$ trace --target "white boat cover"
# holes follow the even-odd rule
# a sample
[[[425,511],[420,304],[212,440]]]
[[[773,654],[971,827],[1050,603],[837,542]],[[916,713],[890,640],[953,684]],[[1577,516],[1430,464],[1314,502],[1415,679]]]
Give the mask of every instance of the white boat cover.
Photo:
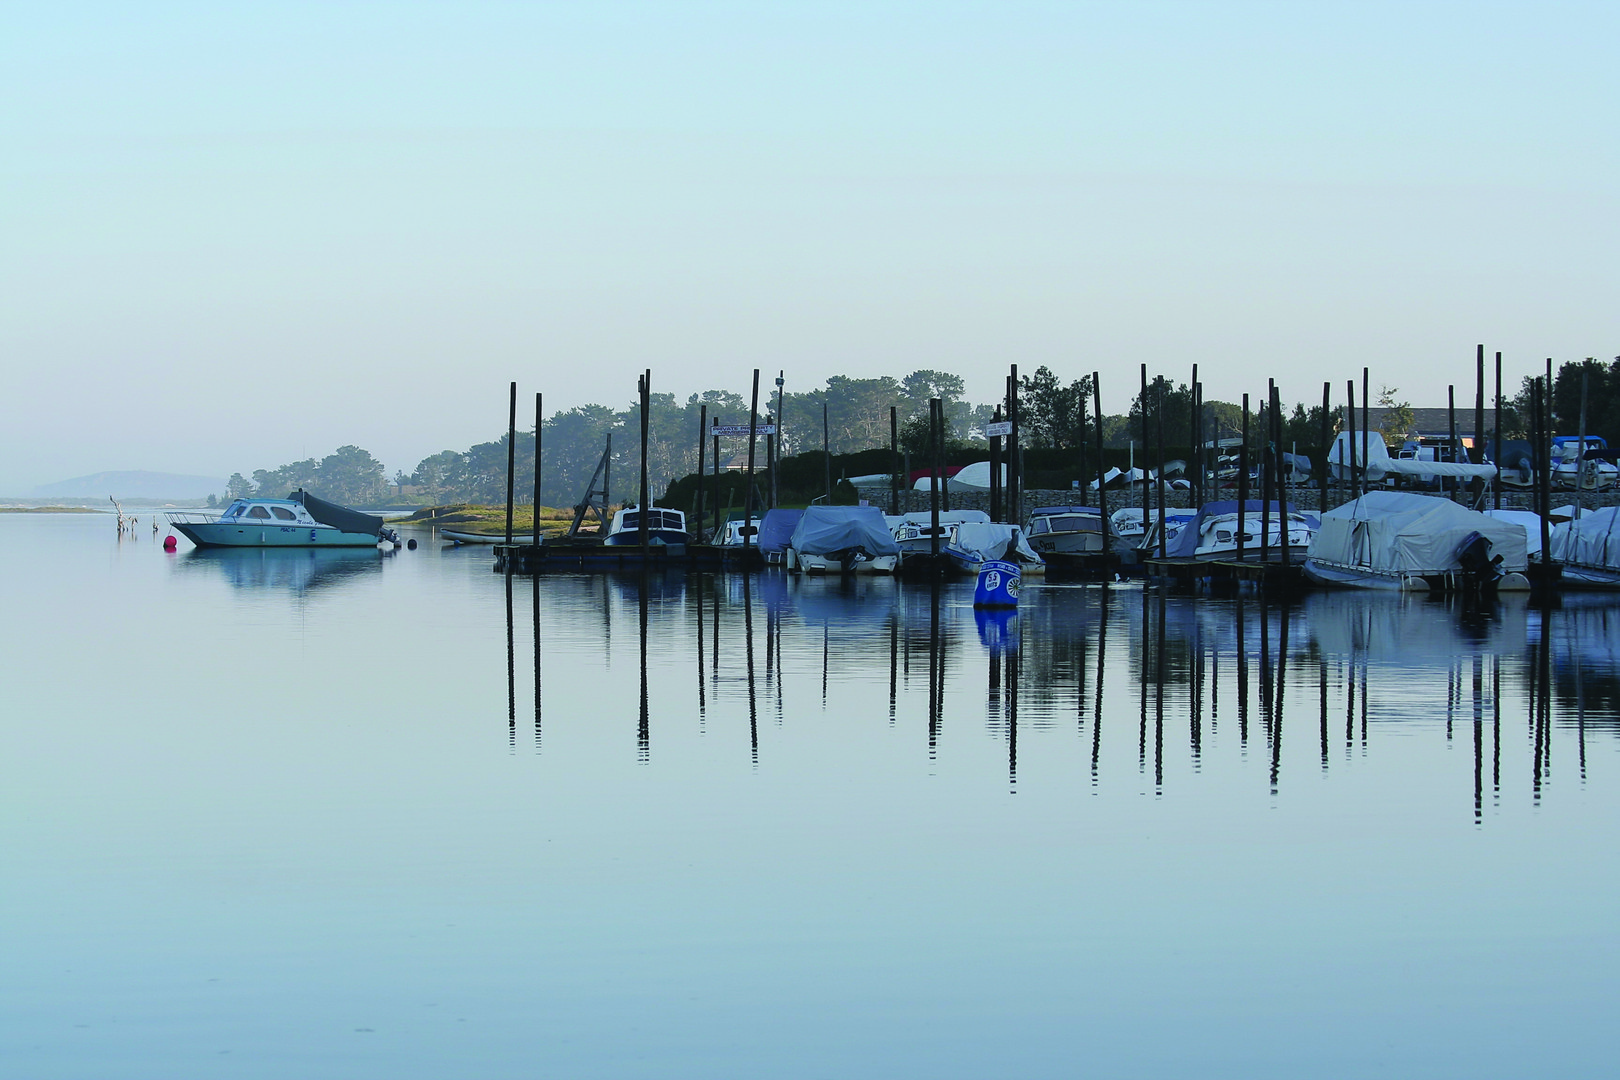
[[[1431,477],[1472,478],[1491,480],[1497,476],[1497,466],[1490,464],[1474,464],[1391,458],[1380,434],[1367,432],[1366,445],[1366,462],[1362,461],[1363,432],[1356,431],[1353,440],[1349,431],[1339,433],[1329,451],[1328,459],[1331,465],[1342,467],[1348,463],[1359,469],[1364,463],[1366,476],[1373,481],[1392,475]]]
[[[1008,544],[1012,544],[1012,561],[1036,563],[1045,561],[1032,549],[1020,526],[991,522],[971,522],[960,525],[950,546],[977,561],[1007,558]]]
[[[791,535],[790,546],[796,551],[820,555],[826,555],[859,547],[871,558],[899,554],[899,549],[880,509],[874,506],[811,506],[804,511]]]
[[[1496,520],[1480,512],[1469,510],[1447,499],[1406,492],[1374,491],[1323,514],[1309,549],[1309,560],[1330,565],[1364,568],[1374,572],[1390,574],[1431,574],[1462,570],[1456,553],[1471,533],[1478,533],[1491,542],[1491,557],[1501,556],[1503,572],[1524,571],[1527,565],[1527,533],[1521,524]]]
[[[991,467],[989,461],[981,461],[964,466],[947,479],[945,487],[953,491],[988,491],[991,485]],[[920,490],[929,490],[929,479],[925,476],[915,486]],[[1003,463],[1000,467],[1002,487],[1007,484],[1007,466]]]
[[[1551,557],[1556,561],[1620,570],[1620,507],[1606,507],[1584,512],[1581,517],[1560,523],[1550,532],[1549,543]]]
[[[1515,523],[1526,530],[1527,553],[1532,557],[1539,556],[1541,549],[1541,534],[1540,517],[1535,512],[1526,510],[1503,509],[1482,511],[1496,520]]]

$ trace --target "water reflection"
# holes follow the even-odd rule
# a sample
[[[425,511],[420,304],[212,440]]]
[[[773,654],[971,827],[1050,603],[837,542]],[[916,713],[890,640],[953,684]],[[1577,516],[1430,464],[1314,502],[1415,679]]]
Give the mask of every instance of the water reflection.
[[[639,686],[636,756],[649,762],[663,726],[694,715],[700,736],[718,716],[746,723],[748,751],[754,766],[783,738],[765,739],[764,728],[818,723],[817,716],[881,716],[887,727],[921,721],[919,751],[932,763],[955,741],[989,738],[1004,744],[1006,783],[1017,791],[1021,763],[1044,759],[1060,740],[1077,740],[1094,790],[1131,759],[1145,792],[1159,796],[1201,774],[1215,753],[1260,765],[1263,789],[1279,797],[1301,768],[1319,775],[1350,768],[1373,753],[1398,754],[1408,734],[1473,743],[1473,812],[1478,820],[1502,789],[1502,724],[1527,724],[1531,794],[1541,797],[1563,732],[1571,732],[1583,782],[1588,737],[1620,734],[1620,606],[1588,601],[1540,611],[1516,599],[1477,604],[1394,595],[1319,593],[1285,603],[1183,596],[1140,586],[1046,584],[1027,589],[1016,612],[975,611],[969,587],[914,585],[886,578],[809,579],[775,575],[667,575],[526,579],[530,618],[518,619],[508,592],[508,631],[526,623],[533,647],[536,749],[540,748],[541,640],[561,635],[614,654],[613,630],[634,612]],[[509,718],[516,724],[516,645],[509,652]],[[654,669],[683,671],[677,688],[654,689]]]
[[[174,565],[180,573],[220,574],[232,587],[247,589],[284,590],[299,594],[332,587],[382,572],[383,565],[397,556],[395,551],[364,548],[199,548],[176,557]]]

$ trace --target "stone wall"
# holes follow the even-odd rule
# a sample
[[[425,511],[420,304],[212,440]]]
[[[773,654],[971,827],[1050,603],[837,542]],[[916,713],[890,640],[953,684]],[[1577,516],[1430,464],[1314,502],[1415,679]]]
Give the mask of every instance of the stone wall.
[[[1029,511],[1036,507],[1070,505],[1095,505],[1095,493],[1066,489],[1032,489],[1025,491],[1022,502],[1026,526]],[[1620,488],[1595,493],[1553,489],[1552,500],[1555,507],[1578,502],[1588,510],[1620,504]],[[948,508],[990,511],[989,492],[950,492]],[[1320,510],[1320,488],[1314,484],[1289,489],[1287,498],[1298,510]],[[1533,497],[1529,490],[1503,487],[1500,504],[1503,509],[1531,510]],[[929,511],[929,491],[900,491],[900,508],[902,513]],[[1110,513],[1127,505],[1142,506],[1142,494],[1110,489],[1107,502]],[[858,487],[860,497],[888,512],[890,494],[888,486]],[[1166,492],[1166,507],[1185,508],[1192,505],[1190,492]],[[1348,493],[1330,484],[1328,503],[1330,508],[1347,501]],[[1483,509],[1495,508],[1494,494],[1487,493]],[[1224,499],[1236,499],[1236,490],[1223,490],[1218,497]],[[1157,510],[1157,496],[1150,493],[1150,508]],[[1249,493],[1252,500],[1260,497],[1258,491]]]

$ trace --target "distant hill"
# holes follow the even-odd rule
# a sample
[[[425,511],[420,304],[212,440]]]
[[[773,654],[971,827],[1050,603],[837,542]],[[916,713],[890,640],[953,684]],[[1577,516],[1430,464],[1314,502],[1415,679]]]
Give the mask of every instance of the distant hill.
[[[30,495],[37,498],[107,498],[201,500],[209,494],[222,494],[226,487],[226,479],[135,470],[103,472],[62,481],[34,488]]]

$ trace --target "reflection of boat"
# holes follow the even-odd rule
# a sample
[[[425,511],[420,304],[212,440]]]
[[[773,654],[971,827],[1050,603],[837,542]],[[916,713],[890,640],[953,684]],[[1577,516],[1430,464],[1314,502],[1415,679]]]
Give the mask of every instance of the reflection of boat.
[[[1517,523],[1500,521],[1440,497],[1389,491],[1373,491],[1324,514],[1303,568],[1307,577],[1320,584],[1367,589],[1417,590],[1491,587],[1500,590],[1528,589],[1526,529]]]
[[[188,511],[169,512],[171,525],[199,547],[356,547],[375,546],[380,542],[398,542],[393,530],[385,526],[382,518],[341,507],[299,490],[287,499],[246,498],[233,501],[217,518]]]
[[[1036,576],[1045,574],[1045,564],[1041,557],[1031,546],[1021,527],[1015,525],[986,522],[969,522],[959,526],[949,544],[942,549],[957,571],[976,576],[985,562],[996,560],[1018,564],[1023,576]]]
[[[248,589],[287,590],[300,593],[379,572],[384,561],[394,556],[392,551],[380,552],[374,546],[367,548],[265,546],[261,548],[221,547],[200,548],[185,554],[177,564],[184,572],[217,571],[234,587]]]
[[[899,563],[899,550],[879,508],[870,506],[812,506],[805,510],[793,532],[788,549],[788,567],[807,573],[893,573]]]
[[[1387,593],[1379,597],[1330,590],[1313,592],[1304,598],[1302,608],[1311,643],[1321,655],[1350,657],[1377,662],[1382,666],[1428,671],[1442,671],[1459,657],[1478,655],[1512,656],[1522,652],[1528,640],[1530,607],[1522,603],[1486,602],[1462,608],[1460,601],[1444,602],[1427,597]]]

